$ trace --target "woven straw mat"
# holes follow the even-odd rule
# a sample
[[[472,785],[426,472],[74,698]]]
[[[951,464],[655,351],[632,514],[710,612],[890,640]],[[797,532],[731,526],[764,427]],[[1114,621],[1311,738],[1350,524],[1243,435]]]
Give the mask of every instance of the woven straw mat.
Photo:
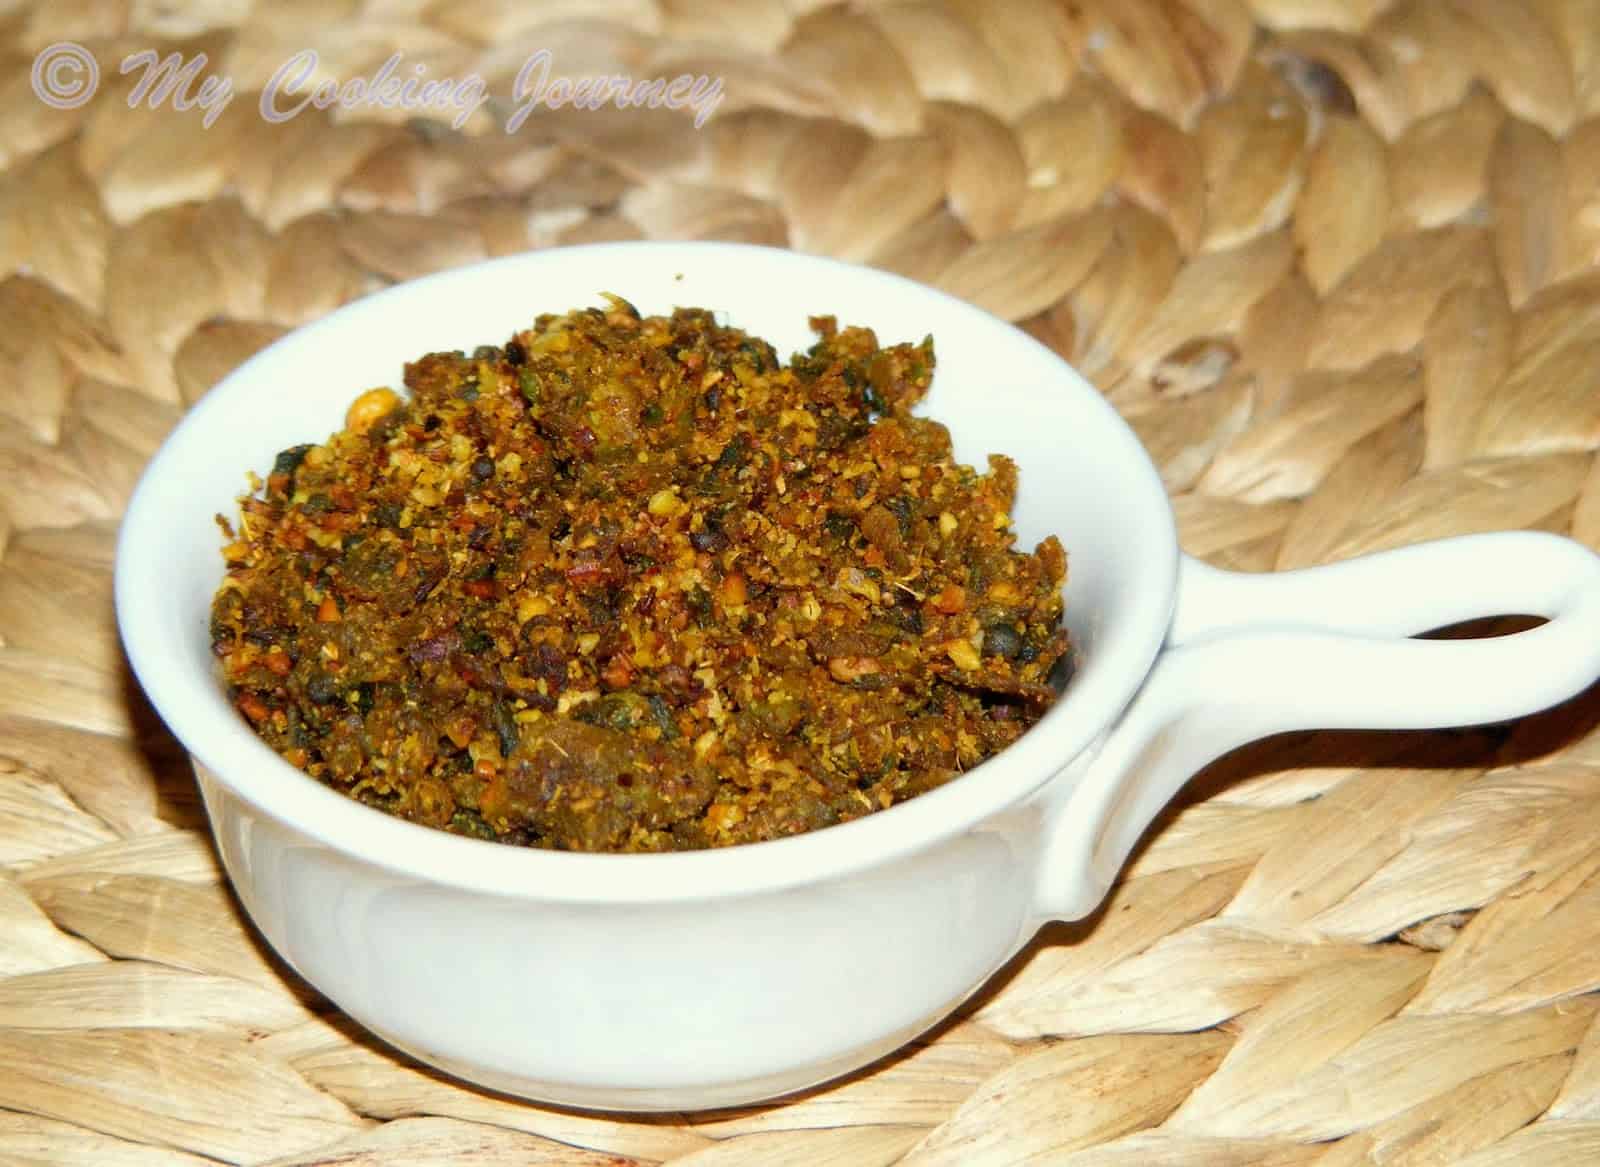
[[[776,1106],[642,1119],[542,1108],[477,1091],[391,1054],[265,953],[221,879],[183,755],[141,698],[118,649],[109,594],[116,521],[139,471],[178,416],[234,365],[282,333],[386,284],[488,256],[578,241],[654,237],[755,240],[872,263],[939,285],[1021,325],[1075,362],[1131,421],[1165,474],[1188,551],[1231,569],[1274,571],[1469,531],[1534,527],[1600,539],[1600,4],[1590,0],[924,0],[888,5],[719,0],[440,0],[0,0],[0,1163],[171,1164],[1013,1164],[1317,1167],[1600,1163],[1600,691],[1522,723],[1456,733],[1295,735],[1253,747],[1208,770],[1150,835],[1099,916],[1048,930],[951,1023],[870,1070]],[[277,125],[258,117],[255,97],[281,63],[308,47],[330,79],[368,76],[396,50],[440,78],[480,73],[497,99],[459,129],[402,109],[308,112]],[[557,74],[721,77],[724,100],[701,129],[688,111],[542,111],[505,133],[513,76],[542,47]],[[124,56],[147,48],[205,55],[238,95],[209,129],[198,111],[128,106]],[[46,106],[29,81],[36,54],[62,40],[86,45],[100,61],[101,91],[74,109]]]

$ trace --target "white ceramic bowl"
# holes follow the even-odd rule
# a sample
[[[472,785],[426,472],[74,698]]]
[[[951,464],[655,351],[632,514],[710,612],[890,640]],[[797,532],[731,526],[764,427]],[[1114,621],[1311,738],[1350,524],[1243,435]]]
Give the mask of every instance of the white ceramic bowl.
[[[1521,715],[1569,697],[1600,675],[1600,561],[1575,543],[1541,534],[1459,539],[1318,570],[1267,577],[1230,576],[1182,557],[1160,479],[1127,426],[1073,370],[1022,332],[966,304],[890,274],[789,252],[736,245],[641,243],[542,251],[439,274],[368,297],[273,345],[230,375],[190,412],[152,461],[127,511],[118,551],[115,601],[128,655],[151,701],[192,754],[221,856],[250,917],[289,964],[352,1016],[395,1045],[466,1079],[529,1097],[588,1107],[673,1110],[753,1102],[835,1076],[891,1050],[949,1013],[1047,921],[1092,911],[1147,822],[1201,763],[1248,739],[1290,728],[1460,725]],[[212,672],[207,610],[223,572],[214,514],[232,514],[246,469],[266,470],[277,450],[333,432],[357,391],[399,381],[403,361],[427,351],[498,343],[539,313],[597,302],[609,290],[651,313],[686,305],[711,307],[787,352],[809,345],[808,314],[873,326],[885,343],[934,335],[939,367],[924,412],[949,424],[959,458],[981,465],[988,452],[1008,452],[1021,466],[1015,522],[1023,545],[1057,532],[1068,549],[1067,615],[1080,660],[1063,700],[1013,747],[945,787],[867,819],[792,839],[709,852],[662,855],[563,854],[513,848],[432,831],[364,807],[291,769],[236,716]],[[1409,635],[1472,616],[1535,613],[1551,622],[1511,638],[1469,642],[1411,641]]]

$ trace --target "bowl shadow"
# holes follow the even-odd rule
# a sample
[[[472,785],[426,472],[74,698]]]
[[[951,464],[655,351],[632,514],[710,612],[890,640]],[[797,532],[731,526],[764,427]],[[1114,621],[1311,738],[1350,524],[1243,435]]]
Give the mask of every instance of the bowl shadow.
[[[1600,684],[1599,680],[1578,695],[1543,712],[1510,721],[1468,728],[1419,731],[1306,731],[1277,735],[1232,750],[1196,774],[1142,835],[1127,863],[1135,863],[1186,809],[1219,796],[1249,780],[1296,769],[1390,769],[1403,770],[1516,768],[1549,761],[1583,740],[1600,735]],[[1080,943],[1095,932],[1106,916],[1107,900],[1093,914],[1076,921],[1050,923],[960,1008],[950,1023],[966,1020],[1002,995],[1020,971],[1042,948]],[[1503,617],[1464,623],[1427,634],[1427,638],[1459,639],[1512,634],[1543,622],[1528,617]]]
[[[153,787],[155,816],[163,822],[176,828],[204,833],[209,839],[209,831],[199,790],[186,750],[165,724],[146,696],[124,652],[118,649],[120,697],[133,730],[132,741]]]
[[[1135,861],[1184,809],[1215,797],[1249,779],[1300,768],[1486,769],[1528,765],[1550,758],[1600,730],[1600,685],[1599,681],[1582,694],[1550,710],[1515,721],[1464,729],[1425,731],[1313,731],[1279,735],[1236,749],[1199,772],[1144,834],[1129,861]],[[401,1072],[420,1074],[447,1088],[514,1105],[555,1113],[641,1124],[678,1126],[719,1123],[781,1109],[839,1090],[892,1069],[945,1038],[1005,992],[1023,966],[1043,948],[1081,943],[1102,925],[1106,904],[1081,920],[1048,924],[950,1016],[906,1045],[847,1075],[759,1104],[705,1111],[645,1113],[593,1110],[536,1102],[476,1086],[428,1065],[395,1048],[350,1019],[287,966],[255,928],[229,886],[229,902],[237,925],[298,999],[349,1042],[392,1063]],[[161,721],[124,660],[123,693],[139,747],[156,785],[159,814],[172,825],[201,832],[216,853],[187,754]],[[1505,618],[1457,626],[1432,635],[1445,637],[1508,634],[1538,622]]]

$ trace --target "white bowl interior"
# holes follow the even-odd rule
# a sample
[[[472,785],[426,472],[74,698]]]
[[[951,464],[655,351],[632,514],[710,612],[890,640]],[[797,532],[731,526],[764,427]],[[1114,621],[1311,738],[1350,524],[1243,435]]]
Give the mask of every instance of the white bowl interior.
[[[1045,780],[1087,744],[1126,703],[1147,671],[1169,617],[1177,559],[1172,517],[1159,481],[1136,439],[1098,394],[1053,354],[1018,330],[960,301],[893,275],[784,251],[723,244],[618,244],[538,252],[447,272],[369,297],[295,333],[252,359],[215,387],[178,427],[149,467],[125,518],[117,572],[118,614],[134,668],[155,705],[186,746],[248,800],[269,813],[387,863],[457,880],[502,880],[515,864],[609,860],[619,882],[586,880],[587,895],[626,894],[646,861],[656,890],[678,887],[665,866],[674,861],[690,887],[695,867],[771,851],[778,867],[750,878],[780,880],[789,855],[812,866],[853,861],[841,851],[859,839],[881,849],[904,849],[922,832],[954,829]],[[249,469],[264,475],[279,449],[321,439],[340,426],[348,401],[369,386],[400,386],[402,363],[423,353],[502,342],[538,314],[599,303],[602,291],[624,296],[646,314],[699,305],[773,343],[781,359],[813,343],[806,317],[817,312],[874,328],[883,344],[933,335],[938,369],[923,412],[950,425],[958,457],[982,469],[989,452],[1009,453],[1021,467],[1016,526],[1022,546],[1056,532],[1069,551],[1068,618],[1079,664],[1064,701],[1016,746],[961,781],[883,814],[799,839],[692,856],[597,857],[514,851],[400,823],[327,791],[274,756],[235,714],[215,680],[208,636],[208,606],[222,575],[216,513],[232,518]]]

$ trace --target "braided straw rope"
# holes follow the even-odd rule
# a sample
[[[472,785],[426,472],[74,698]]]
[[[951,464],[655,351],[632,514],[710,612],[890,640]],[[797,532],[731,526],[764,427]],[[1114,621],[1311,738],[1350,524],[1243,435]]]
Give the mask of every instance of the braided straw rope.
[[[140,1164],[887,1164],[1250,1165],[1595,1164],[1600,1151],[1600,694],[1512,727],[1449,734],[1300,736],[1268,742],[1211,769],[1154,831],[1099,917],[1051,929],[952,1024],[874,1069],[777,1107],[639,1121],[529,1106],[469,1089],[385,1052],[273,961],[248,933],[218,871],[182,755],[142,702],[117,647],[109,593],[116,519],[143,464],[184,408],[244,357],[284,332],[382,284],[495,254],[595,238],[712,237],[785,244],[899,269],[1013,319],[1075,361],[1130,419],[1164,471],[1189,551],[1234,569],[1276,570],[1467,531],[1541,527],[1600,541],[1600,5],[1594,0],[944,0],[821,8],[810,0],[557,2],[393,0],[0,0],[0,934],[0,1163]],[[442,78],[478,71],[500,95],[531,50],[550,48],[557,73],[722,76],[725,100],[702,130],[684,113],[542,112],[508,135],[487,107],[460,131],[381,108],[263,122],[254,100],[280,62],[310,46],[329,78],[366,76],[395,49]],[[141,48],[205,53],[241,94],[210,130],[195,112],[129,107],[118,61]],[[103,90],[77,110],[50,109],[29,88],[35,53],[69,39],[99,56]]]

